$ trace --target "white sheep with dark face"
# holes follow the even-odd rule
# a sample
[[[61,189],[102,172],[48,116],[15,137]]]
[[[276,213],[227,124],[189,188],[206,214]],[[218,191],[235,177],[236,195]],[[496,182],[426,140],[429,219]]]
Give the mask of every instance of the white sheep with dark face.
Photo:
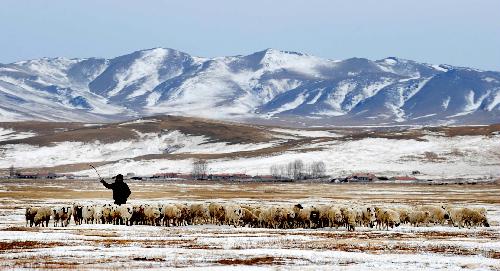
[[[242,208],[238,205],[234,204],[228,204],[224,206],[225,214],[226,224],[231,225],[235,226],[233,227],[237,227],[240,225],[240,221],[243,216],[243,212]]]
[[[61,227],[65,226],[69,226],[68,225],[70,221],[73,210],[72,206],[61,206],[63,207],[58,207],[52,208],[52,218],[54,223],[54,227],[58,226],[60,223]]]
[[[375,224],[376,220],[375,212],[375,208],[370,206],[363,206],[362,208],[361,206],[362,216],[362,224],[363,226],[373,228]]]

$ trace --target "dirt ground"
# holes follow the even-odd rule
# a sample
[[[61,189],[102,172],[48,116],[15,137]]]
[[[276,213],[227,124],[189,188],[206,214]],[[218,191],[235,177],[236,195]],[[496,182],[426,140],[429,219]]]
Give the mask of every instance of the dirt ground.
[[[77,202],[90,204],[110,202],[111,192],[106,190],[95,180],[0,180],[0,269],[157,269],[168,268],[212,270],[227,269],[329,270],[333,269],[352,270],[382,269],[389,270],[500,270],[500,184],[457,185],[285,183],[150,182],[129,181],[132,192],[130,203],[149,202],[195,202],[226,201],[259,204],[289,204],[298,202],[306,204],[333,203],[383,205],[451,204],[459,206],[482,206],[487,209],[491,227],[460,229],[448,226],[413,227],[406,225],[386,231],[360,227],[354,232],[348,232],[344,228],[300,229],[285,230],[277,229],[237,228],[226,226],[204,225],[172,227],[103,225],[71,225],[66,228],[25,228],[24,208],[30,204],[52,206]]]

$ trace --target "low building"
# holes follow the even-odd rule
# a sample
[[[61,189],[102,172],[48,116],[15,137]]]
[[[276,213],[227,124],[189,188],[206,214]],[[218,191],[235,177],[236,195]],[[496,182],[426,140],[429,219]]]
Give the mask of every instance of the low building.
[[[240,173],[224,173],[220,174],[210,174],[207,176],[208,180],[230,180],[228,181],[237,180],[247,180],[252,179],[252,176],[246,174]]]
[[[370,173],[356,173],[347,177],[347,180],[350,182],[370,182],[378,180],[376,176],[374,174]]]
[[[149,178],[152,179],[190,179],[192,178],[191,174],[187,174],[172,172],[168,172],[164,173],[156,173],[152,176]]]
[[[63,175],[59,175],[52,172],[40,172],[36,173],[30,172],[17,172],[15,176],[16,178],[23,179],[54,179],[62,176]]]

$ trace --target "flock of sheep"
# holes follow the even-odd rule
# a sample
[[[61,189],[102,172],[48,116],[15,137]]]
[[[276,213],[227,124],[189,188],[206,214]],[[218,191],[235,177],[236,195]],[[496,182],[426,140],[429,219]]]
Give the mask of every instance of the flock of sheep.
[[[444,225],[449,224],[454,226],[463,227],[489,226],[485,208],[479,208],[425,205],[412,207],[408,206],[387,207],[367,206],[328,205],[306,206],[301,204],[277,205],[269,205],[221,203],[211,203],[201,203],[141,204],[137,205],[125,204],[120,206],[111,204],[97,205],[76,204],[54,208],[29,206],[26,210],[26,225],[35,226],[48,226],[51,218],[55,226],[68,226],[72,217],[76,225],[84,223],[121,224],[130,225],[183,226],[209,223],[219,225],[232,225],[236,227],[243,226],[282,229],[298,228],[343,227],[350,231],[354,231],[356,227],[360,226],[383,229],[388,229],[404,224],[409,224],[413,226]]]

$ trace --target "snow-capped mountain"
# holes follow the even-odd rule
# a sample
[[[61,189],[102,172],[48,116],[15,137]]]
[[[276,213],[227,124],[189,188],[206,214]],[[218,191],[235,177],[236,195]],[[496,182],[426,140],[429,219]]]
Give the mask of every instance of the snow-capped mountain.
[[[110,59],[94,58],[78,59],[56,58],[45,58],[0,65],[0,121],[27,120],[107,121],[159,114],[198,116],[210,118],[297,125],[302,122],[311,125],[338,124],[471,124],[500,122],[500,72],[483,71],[446,65],[433,65],[391,57],[376,61],[360,58],[353,58],[341,61],[325,59],[305,54],[269,49],[244,56],[201,58],[171,49],[153,48]]]

